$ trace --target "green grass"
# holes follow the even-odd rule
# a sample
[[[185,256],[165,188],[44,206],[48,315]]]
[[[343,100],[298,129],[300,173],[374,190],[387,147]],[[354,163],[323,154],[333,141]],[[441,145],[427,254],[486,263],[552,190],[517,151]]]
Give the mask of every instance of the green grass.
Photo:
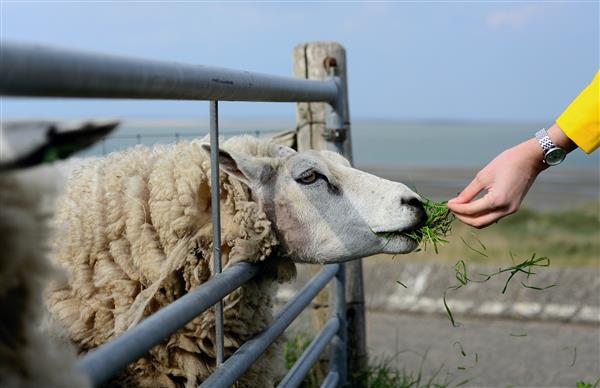
[[[447,296],[448,292],[457,290],[471,283],[484,283],[496,276],[507,273],[508,275],[501,293],[504,294],[507,290],[510,282],[514,279],[516,275],[522,275],[524,279],[520,282],[523,287],[540,291],[554,287],[558,284],[538,285],[534,285],[530,284],[530,277],[536,274],[537,268],[550,267],[550,260],[546,257],[536,257],[535,253],[529,258],[517,264],[512,255],[513,265],[506,268],[501,268],[494,272],[490,273],[479,273],[476,279],[469,276],[467,265],[464,260],[460,260],[454,265],[456,284],[447,288],[444,292],[442,298],[444,307],[446,311],[448,318],[454,327],[462,325],[457,322],[447,302]],[[485,253],[469,246],[469,248],[482,255],[486,256]],[[486,251],[486,246],[481,243],[482,250]]]
[[[424,207],[428,217],[424,226],[410,233],[405,233],[405,235],[420,243],[423,250],[426,250],[428,245],[432,245],[436,253],[438,253],[438,246],[448,242],[445,237],[450,233],[454,219],[453,215],[448,208],[445,202],[436,202],[423,197],[424,201]]]
[[[411,371],[404,369],[398,369],[392,366],[393,358],[382,358],[374,359],[372,365],[369,365],[367,371],[358,377],[366,388],[443,388],[458,387],[468,383],[468,379],[455,384],[452,383],[451,379],[440,380],[439,374],[444,365],[438,368],[427,380],[422,373],[422,365],[419,370]]]
[[[586,265],[597,265],[600,261],[600,202],[586,207],[545,213],[525,209],[486,230],[475,233],[460,223],[456,234],[448,239],[454,218],[444,202],[437,202],[426,199],[425,206],[429,219],[423,227],[407,236],[419,242],[425,252],[428,243],[433,245],[436,255],[439,253],[438,245],[445,243],[455,248],[447,252],[445,248],[443,253],[446,260],[459,259],[454,266],[457,283],[447,288],[441,297],[448,317],[453,326],[460,326],[447,303],[447,294],[466,286],[470,282],[483,283],[500,274],[507,274],[506,281],[501,293],[505,293],[511,281],[518,275],[525,276],[520,282],[523,287],[540,291],[556,286],[556,284],[542,285],[532,285],[529,278],[537,273],[534,270],[550,266],[550,259],[545,255],[537,256],[535,251],[551,252],[552,256],[558,256],[558,263],[575,265],[582,262]],[[508,255],[513,265],[488,274],[480,274],[475,278],[470,278],[467,272],[466,260],[474,262],[481,261],[487,263],[505,262]],[[519,254],[530,258],[517,263],[515,259]],[[491,250],[482,242],[491,240]],[[457,240],[461,242],[460,248],[456,249]],[[504,240],[502,244],[498,244],[498,240]],[[504,238],[499,239],[498,233]],[[449,240],[453,240],[453,246]]]
[[[310,344],[312,340],[309,336],[303,333],[298,333],[293,338],[289,338],[284,347],[284,354],[286,371],[289,371],[307,348]],[[300,388],[306,388],[319,387],[317,374],[313,367],[306,376],[300,386]]]
[[[416,230],[409,232],[400,232],[405,236],[409,237],[419,243],[420,247],[417,251],[421,250],[426,251],[429,244],[433,246],[435,253],[438,253],[438,246],[447,243],[446,236],[450,233],[454,216],[449,210],[445,202],[436,202],[423,197],[424,201],[423,203],[427,216],[427,221],[423,226]],[[372,232],[384,238],[390,238],[398,233],[396,232]]]
[[[425,379],[422,369],[427,355],[424,355],[421,363],[421,367],[415,371],[411,371],[404,369],[399,369],[393,366],[394,357],[389,357],[375,358],[371,360],[366,371],[358,374],[349,372],[349,386],[359,385],[369,388],[443,388],[458,387],[467,383],[469,381],[462,381],[454,385],[450,379],[442,380],[439,375],[443,365],[436,370],[429,378]],[[287,371],[289,370],[300,357],[304,350],[310,345],[311,339],[305,333],[298,333],[286,342],[284,351]],[[320,382],[318,381],[317,374],[313,368],[307,375],[299,387],[304,388],[316,388],[320,386]]]
[[[546,211],[536,211],[529,209],[522,209],[513,215],[503,218],[496,224],[484,229],[478,230],[456,221],[452,226],[452,234],[446,239],[450,241],[442,247],[437,255],[423,251],[410,254],[410,258],[416,260],[455,262],[459,257],[469,262],[492,264],[503,264],[511,261],[511,253],[517,257],[530,257],[533,251],[551,258],[553,267],[559,266],[584,267],[597,267],[600,263],[600,201],[568,210]],[[481,249],[480,241],[485,242],[486,250]],[[475,250],[483,251],[485,255],[478,254]]]
[[[595,383],[590,383],[582,381],[577,382],[576,384],[576,388],[596,388],[599,386],[600,382],[600,377],[599,379],[594,382]]]
[[[542,211],[523,209],[512,215],[502,219],[496,224],[481,230],[477,230],[460,222],[455,222],[455,218],[446,206],[446,202],[436,202],[423,197],[428,219],[425,225],[419,229],[405,235],[420,243],[420,247],[413,254],[417,259],[422,258],[439,261],[461,259],[492,264],[507,262],[511,254],[519,257],[530,256],[532,252],[537,252],[541,255],[552,257],[553,265],[564,266],[596,266],[600,264],[600,201],[586,205],[566,210]],[[427,250],[427,246],[433,246],[434,254]]]

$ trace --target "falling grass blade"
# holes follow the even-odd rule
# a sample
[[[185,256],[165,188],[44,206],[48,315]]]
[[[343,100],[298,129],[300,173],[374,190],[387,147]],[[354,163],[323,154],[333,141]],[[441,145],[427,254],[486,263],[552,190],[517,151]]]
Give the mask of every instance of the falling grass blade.
[[[485,257],[487,257],[489,256],[485,253],[477,249],[476,249],[470,245],[465,241],[463,237],[460,237],[460,238],[465,245],[470,249],[475,252]]]
[[[454,265],[455,277],[458,282],[456,285],[447,288],[443,295],[443,303],[450,321],[454,327],[458,326],[450,309],[446,300],[447,292],[451,290],[456,290],[466,285],[470,282],[483,283],[489,280],[493,277],[505,273],[509,273],[501,292],[505,294],[511,281],[517,274],[522,273],[526,275],[526,281],[532,275],[537,274],[531,269],[534,267],[545,267],[550,265],[550,260],[546,257],[536,257],[535,252],[531,258],[517,264],[514,264],[515,261],[511,251],[511,258],[514,265],[507,268],[500,268],[495,272],[487,274],[483,273],[479,273],[482,279],[473,279],[469,278],[466,262],[464,260],[460,260]],[[556,286],[559,284],[553,284],[543,287],[530,285],[521,280],[522,287],[537,290],[545,290]]]
[[[407,286],[403,283],[399,281],[396,281],[398,284],[405,288],[407,288]]]
[[[455,268],[455,276],[461,285],[466,285],[470,279],[468,278],[467,269],[465,262],[463,260],[459,260],[456,264],[454,268]]]
[[[483,243],[478,237],[475,233],[471,232],[470,233],[479,244],[484,252],[485,251],[487,250],[487,249],[485,245]]]
[[[467,355],[460,341],[456,341],[453,345],[453,346],[458,345],[459,347],[460,352],[463,357],[466,357]]]
[[[534,286],[528,285],[523,282],[521,282],[522,286],[529,289],[538,290],[545,290],[556,286],[559,284],[553,284],[543,287]]]
[[[443,302],[447,315],[453,326],[454,327],[459,327],[462,325],[458,322],[456,322],[447,302],[447,292],[451,290],[456,290],[462,287],[461,285],[451,287],[447,288],[443,295]]]

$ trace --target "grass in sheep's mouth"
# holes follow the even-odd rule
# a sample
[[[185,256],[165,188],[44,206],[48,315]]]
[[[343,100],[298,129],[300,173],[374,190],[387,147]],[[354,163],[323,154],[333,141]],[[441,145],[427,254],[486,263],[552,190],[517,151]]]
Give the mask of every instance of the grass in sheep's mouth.
[[[438,246],[448,242],[446,238],[451,231],[452,223],[455,218],[448,208],[446,202],[436,202],[426,198],[422,197],[424,200],[424,207],[427,214],[427,221],[423,226],[416,230],[409,233],[403,233],[420,244],[425,251],[428,244],[432,245],[437,255],[438,252]]]
[[[454,220],[454,216],[447,207],[446,202],[436,202],[421,196],[424,200],[423,204],[427,215],[427,220],[425,224],[418,229],[408,232],[373,232],[378,236],[389,239],[395,236],[400,235],[407,237],[419,243],[421,247],[415,251],[426,250],[428,245],[431,244],[437,255],[438,251],[438,246],[448,242],[445,237],[450,233],[452,223]]]

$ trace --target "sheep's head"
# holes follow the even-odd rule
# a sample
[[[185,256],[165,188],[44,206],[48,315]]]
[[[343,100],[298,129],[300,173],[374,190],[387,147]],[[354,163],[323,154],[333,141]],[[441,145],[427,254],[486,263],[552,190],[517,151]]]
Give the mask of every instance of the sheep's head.
[[[289,147],[278,146],[276,157],[257,157],[233,151],[219,150],[220,168],[231,176],[245,183],[250,188],[253,198],[260,204],[271,221],[281,243],[282,251],[298,262],[332,263],[350,260],[379,253],[407,253],[417,248],[417,243],[402,233],[416,229],[424,223],[426,215],[418,195],[403,184],[383,179],[351,167],[347,160],[332,151],[314,151],[296,152]],[[206,151],[210,151],[209,145],[203,145]]]

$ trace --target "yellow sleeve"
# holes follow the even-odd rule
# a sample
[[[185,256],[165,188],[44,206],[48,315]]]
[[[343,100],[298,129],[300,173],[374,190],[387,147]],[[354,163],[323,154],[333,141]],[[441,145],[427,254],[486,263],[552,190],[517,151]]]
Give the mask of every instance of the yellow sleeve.
[[[600,72],[599,70],[593,80],[579,95],[560,116],[557,120],[556,123],[571,140],[576,143],[578,147],[588,154],[597,149],[600,145]]]

